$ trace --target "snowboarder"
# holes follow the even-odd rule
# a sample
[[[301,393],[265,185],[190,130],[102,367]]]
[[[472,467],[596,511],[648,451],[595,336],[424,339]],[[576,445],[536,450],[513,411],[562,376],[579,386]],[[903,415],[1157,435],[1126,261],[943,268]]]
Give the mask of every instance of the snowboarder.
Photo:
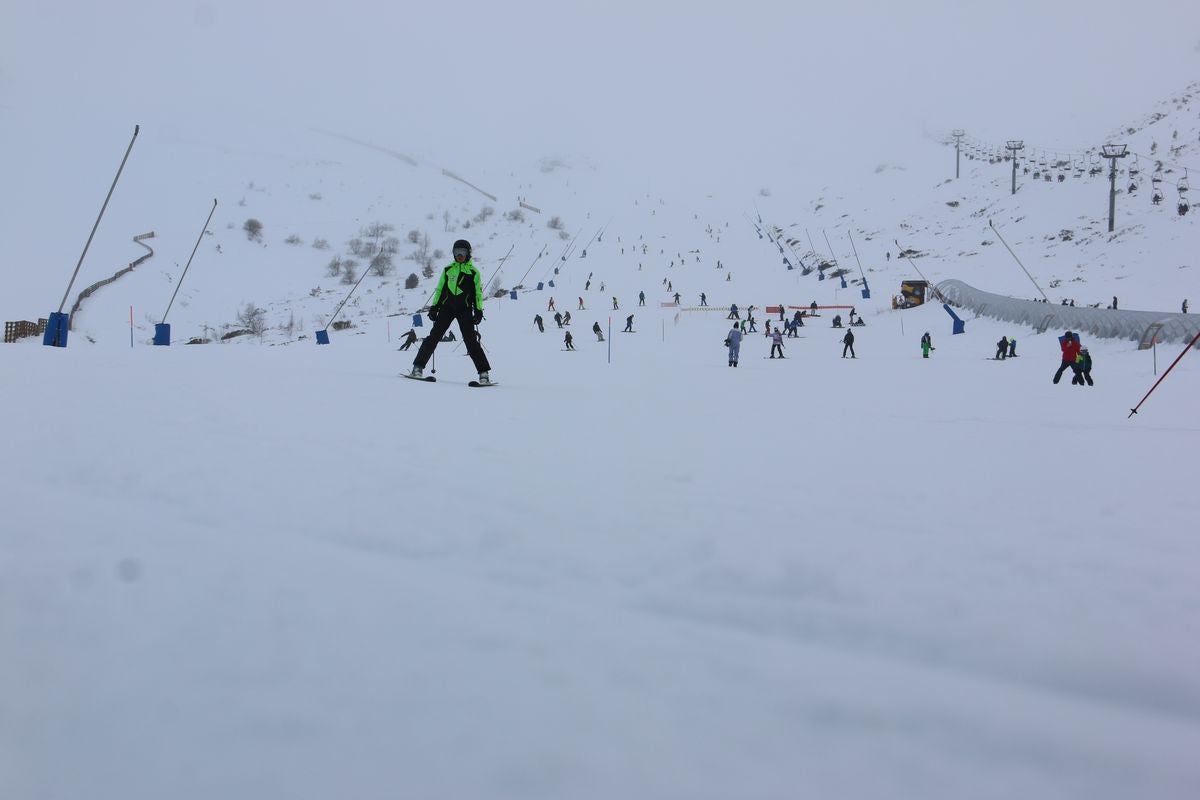
[[[474,328],[484,319],[482,277],[471,260],[472,249],[468,240],[455,240],[452,250],[454,261],[444,268],[434,292],[428,314],[434,322],[431,332],[423,341],[408,376],[419,379],[423,377],[423,369],[452,321],[457,320],[463,341],[478,373],[478,383],[486,385],[490,384],[490,365]]]
[[[810,313],[813,317],[817,315],[818,306],[815,300],[810,303]]]
[[[592,330],[596,334],[598,342],[603,342],[604,339],[601,327],[598,321],[596,321],[593,326]]]
[[[1001,340],[997,341],[997,350],[994,359],[997,360],[1005,360],[1008,349],[1008,340],[1006,336],[1002,336]]]
[[[856,357],[853,346],[854,340],[854,335],[851,330],[847,330],[845,335],[842,340],[844,345],[842,357],[845,358],[848,350],[852,359]]]
[[[842,328],[842,319],[840,315],[835,315],[832,321],[832,328]]]
[[[622,332],[634,332],[632,327],[633,325],[634,315],[628,315],[626,325]]]
[[[934,349],[931,340],[931,335],[926,331],[921,338],[921,346],[923,358],[929,358],[929,353]]]
[[[418,339],[418,337],[414,330],[410,329],[404,336],[404,341],[399,350],[408,350]]]
[[[565,334],[564,340],[565,350],[574,350],[572,333],[568,330]]]
[[[1075,361],[1073,366],[1075,374],[1072,380],[1072,384],[1084,385],[1093,386],[1094,384],[1091,376],[1092,360],[1087,348],[1081,347]]]
[[[645,296],[644,291],[639,291],[639,306],[645,306]]]
[[[571,316],[568,310],[563,316],[563,326],[570,326]]]
[[[778,358],[784,358],[783,353],[782,335],[777,328],[771,335],[772,341],[770,358],[772,359],[776,358],[776,352],[778,352]]]
[[[540,314],[534,316],[534,322],[540,332],[544,333],[544,324],[543,319]]]
[[[1062,353],[1062,360],[1059,368],[1053,378],[1053,383],[1058,384],[1063,373],[1074,364],[1081,348],[1081,344],[1077,334],[1075,334],[1068,330],[1059,340]]]
[[[730,367],[737,367],[739,358],[740,349],[743,333],[740,328],[738,323],[735,323],[725,340],[725,344],[728,349],[728,362]]]

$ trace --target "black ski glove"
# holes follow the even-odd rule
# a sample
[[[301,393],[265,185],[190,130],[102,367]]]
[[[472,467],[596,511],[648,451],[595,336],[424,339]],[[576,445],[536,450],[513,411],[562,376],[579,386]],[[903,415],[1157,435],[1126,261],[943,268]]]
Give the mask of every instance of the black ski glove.
[[[483,311],[479,309],[476,309],[473,314],[473,324],[477,326],[480,324],[484,317]]]
[[[431,320],[436,320],[440,311],[439,306],[431,306],[428,311],[428,315]]]

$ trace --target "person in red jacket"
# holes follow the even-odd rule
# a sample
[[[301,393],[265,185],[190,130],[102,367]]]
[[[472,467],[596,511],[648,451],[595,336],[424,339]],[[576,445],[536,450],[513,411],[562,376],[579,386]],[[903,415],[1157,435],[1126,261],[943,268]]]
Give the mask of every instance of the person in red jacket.
[[[1059,383],[1061,377],[1065,371],[1073,366],[1079,353],[1081,345],[1078,335],[1068,330],[1060,340],[1060,345],[1062,352],[1062,362],[1053,379],[1054,384]]]

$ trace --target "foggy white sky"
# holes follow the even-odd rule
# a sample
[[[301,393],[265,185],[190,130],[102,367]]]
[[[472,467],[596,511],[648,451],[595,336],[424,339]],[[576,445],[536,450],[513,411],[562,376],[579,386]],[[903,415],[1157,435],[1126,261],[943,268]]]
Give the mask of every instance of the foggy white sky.
[[[345,0],[334,4],[254,0],[23,2],[5,10],[0,33],[0,144],[22,146],[49,124],[85,131],[110,125],[123,132],[138,121],[146,132],[208,124],[236,140],[240,126],[264,122],[302,129],[321,127],[457,164],[548,153],[585,153],[663,168],[741,170],[776,165],[788,170],[820,170],[847,159],[902,161],[904,145],[925,130],[940,133],[955,126],[992,139],[1015,137],[1064,149],[1095,144],[1095,136],[1125,121],[1128,108],[1143,111],[1197,77],[1200,11],[1190,2],[1151,0],[1133,5],[1106,0],[988,4],[948,0],[805,3],[747,1],[720,5],[619,0],[416,3]]]

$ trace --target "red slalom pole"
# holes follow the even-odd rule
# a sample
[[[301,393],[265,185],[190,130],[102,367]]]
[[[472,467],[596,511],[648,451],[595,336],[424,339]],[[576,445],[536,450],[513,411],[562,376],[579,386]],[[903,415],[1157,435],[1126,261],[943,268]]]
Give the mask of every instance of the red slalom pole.
[[[1159,379],[1155,383],[1138,404],[1131,411],[1129,417],[1130,418],[1137,413],[1139,408],[1183,357],[1200,339],[1200,332],[1196,335]]]

